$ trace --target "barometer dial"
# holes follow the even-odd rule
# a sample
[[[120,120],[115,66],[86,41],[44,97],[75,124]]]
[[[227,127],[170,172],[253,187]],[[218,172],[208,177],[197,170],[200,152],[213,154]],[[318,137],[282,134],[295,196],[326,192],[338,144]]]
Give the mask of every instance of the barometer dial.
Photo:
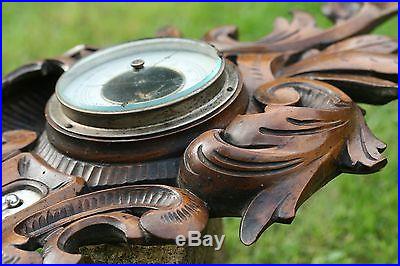
[[[61,77],[56,86],[56,93],[60,102],[69,108],[86,112],[102,113],[123,112],[155,108],[178,101],[198,91],[218,77],[223,65],[223,61],[214,48],[204,43],[189,40],[165,38],[166,39],[151,39],[128,43],[103,50],[82,60]]]
[[[61,76],[56,85],[56,93],[49,99],[46,109],[46,118],[49,125],[47,132],[48,139],[57,149],[77,158],[88,160],[119,161],[132,161],[145,158],[181,152],[194,137],[208,128],[222,128],[238,113],[244,112],[247,102],[242,89],[242,81],[235,65],[223,58],[221,53],[212,46],[204,42],[178,38],[156,38],[131,42],[100,50],[82,59]]]

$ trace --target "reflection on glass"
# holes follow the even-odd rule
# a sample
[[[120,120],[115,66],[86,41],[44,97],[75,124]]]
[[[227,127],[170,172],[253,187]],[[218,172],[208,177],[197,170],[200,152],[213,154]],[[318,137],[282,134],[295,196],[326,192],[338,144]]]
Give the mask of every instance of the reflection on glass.
[[[129,71],[115,77],[102,86],[102,96],[107,100],[125,105],[131,103],[144,102],[163,97],[177,91],[183,84],[184,79],[178,72],[164,67],[148,67],[150,68],[145,68],[137,72]]]

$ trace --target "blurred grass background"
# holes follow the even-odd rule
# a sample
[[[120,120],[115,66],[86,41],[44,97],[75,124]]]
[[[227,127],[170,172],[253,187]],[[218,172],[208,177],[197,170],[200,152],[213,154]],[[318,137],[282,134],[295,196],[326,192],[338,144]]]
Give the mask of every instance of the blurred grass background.
[[[367,111],[366,120],[376,136],[388,144],[386,153],[390,163],[381,171],[367,176],[341,175],[316,194],[300,208],[292,226],[276,224],[266,231],[256,244],[250,247],[243,246],[238,239],[239,219],[230,218],[225,220],[225,260],[230,263],[397,263],[398,259],[398,196],[397,175],[398,145],[397,116],[397,101],[383,106],[363,106]],[[175,25],[189,38],[200,38],[205,32],[214,27],[225,24],[234,24],[239,26],[241,40],[254,40],[271,31],[274,19],[279,15],[290,19],[289,10],[298,9],[307,11],[315,15],[318,25],[326,28],[331,24],[320,12],[321,3],[74,3],[2,3],[3,75],[20,65],[34,60],[58,55],[79,43],[91,44],[95,46],[107,46],[134,39],[153,36],[157,29],[166,25]],[[375,29],[375,33],[388,35],[397,38],[397,17]]]

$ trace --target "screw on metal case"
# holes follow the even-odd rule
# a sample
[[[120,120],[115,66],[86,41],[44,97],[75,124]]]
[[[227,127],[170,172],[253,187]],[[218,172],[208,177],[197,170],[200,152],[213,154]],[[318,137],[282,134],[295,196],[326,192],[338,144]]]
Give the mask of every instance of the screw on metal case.
[[[134,71],[138,71],[144,68],[144,64],[145,64],[144,60],[140,59],[136,59],[131,62],[131,67],[132,67]]]
[[[16,194],[11,193],[6,195],[4,200],[5,204],[5,207],[3,207],[3,210],[9,208],[15,208],[23,204],[23,200],[16,195]]]

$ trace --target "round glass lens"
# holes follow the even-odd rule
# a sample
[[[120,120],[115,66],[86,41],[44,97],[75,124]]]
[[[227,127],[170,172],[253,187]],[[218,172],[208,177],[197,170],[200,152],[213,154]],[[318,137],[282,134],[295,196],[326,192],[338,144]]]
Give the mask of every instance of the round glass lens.
[[[219,77],[224,67],[224,62],[215,49],[208,44],[191,40],[170,38],[156,38],[126,43],[98,51],[80,60],[61,76],[56,85],[56,94],[61,104],[71,109],[84,112],[106,113],[140,111],[146,109],[158,108],[182,100],[198,91],[202,90]]]

